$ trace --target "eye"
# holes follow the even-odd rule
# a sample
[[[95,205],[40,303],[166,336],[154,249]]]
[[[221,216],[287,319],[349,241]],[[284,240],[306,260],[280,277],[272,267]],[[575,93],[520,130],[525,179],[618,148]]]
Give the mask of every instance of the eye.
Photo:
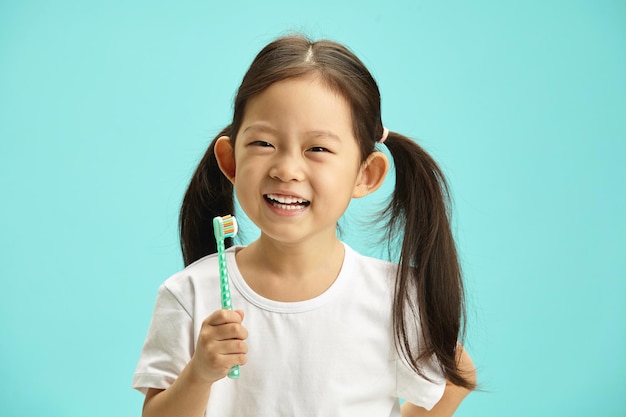
[[[257,140],[249,143],[249,146],[267,147],[271,147],[273,146],[271,143],[263,141]]]
[[[309,148],[309,151],[314,152],[331,152],[328,149],[320,146],[317,146]]]

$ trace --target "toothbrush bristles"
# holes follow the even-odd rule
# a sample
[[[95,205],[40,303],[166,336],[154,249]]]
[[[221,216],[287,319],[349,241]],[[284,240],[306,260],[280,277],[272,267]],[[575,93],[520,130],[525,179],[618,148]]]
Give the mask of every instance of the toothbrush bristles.
[[[222,218],[223,224],[223,233],[225,238],[229,237],[233,237],[236,235],[237,231],[237,226],[236,221],[234,217],[230,215],[229,215]]]

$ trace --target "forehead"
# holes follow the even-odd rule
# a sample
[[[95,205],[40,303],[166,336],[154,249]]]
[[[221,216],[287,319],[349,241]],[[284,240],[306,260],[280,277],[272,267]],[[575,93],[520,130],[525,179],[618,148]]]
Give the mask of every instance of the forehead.
[[[274,83],[260,93],[250,98],[245,107],[243,121],[241,128],[243,132],[252,123],[267,122],[275,129],[298,126],[311,131],[334,131],[337,135],[342,136],[352,132],[352,117],[349,104],[343,95],[332,89],[316,75],[309,75],[305,77],[291,78]]]

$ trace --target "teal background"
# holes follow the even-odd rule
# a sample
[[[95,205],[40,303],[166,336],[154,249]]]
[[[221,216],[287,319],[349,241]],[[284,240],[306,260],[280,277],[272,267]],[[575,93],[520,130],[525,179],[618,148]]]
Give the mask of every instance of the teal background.
[[[623,377],[626,372],[626,255],[626,167],[626,1],[387,1],[383,2],[203,1],[5,1],[0,2],[0,243],[2,298],[0,305],[0,416],[139,416],[143,397],[129,387],[149,321],[158,284],[182,266],[177,240],[177,211],[190,174],[213,135],[229,121],[233,96],[243,74],[259,49],[278,35],[299,30],[315,38],[331,38],[347,44],[363,59],[381,85],[385,125],[415,138],[438,159],[450,179],[454,200],[454,227],[467,280],[469,309],[468,347],[478,367],[482,391],[468,396],[456,416],[624,416]],[[382,255],[382,249],[358,221],[389,191],[389,181],[377,198],[355,202],[344,224],[346,241],[367,254]]]

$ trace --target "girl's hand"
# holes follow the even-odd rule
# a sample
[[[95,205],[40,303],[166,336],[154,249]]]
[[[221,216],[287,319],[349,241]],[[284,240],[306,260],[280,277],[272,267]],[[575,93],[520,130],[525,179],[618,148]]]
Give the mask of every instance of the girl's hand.
[[[242,324],[244,313],[240,310],[233,311],[224,309],[216,311],[203,321],[195,352],[189,364],[193,375],[201,381],[211,384],[225,377],[234,365],[243,365],[248,361],[246,356],[248,349],[244,340],[248,337],[248,332]]]

